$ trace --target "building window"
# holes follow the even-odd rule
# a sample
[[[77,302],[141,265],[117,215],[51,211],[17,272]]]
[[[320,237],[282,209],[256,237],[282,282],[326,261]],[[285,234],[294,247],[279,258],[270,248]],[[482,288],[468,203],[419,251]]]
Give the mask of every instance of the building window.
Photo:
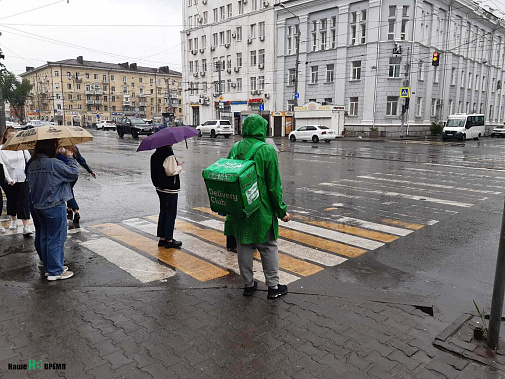
[[[391,19],[389,20],[388,21],[388,40],[392,41],[393,40],[394,40],[395,33],[395,29],[396,19]]]
[[[90,77],[89,73],[86,73],[85,75],[86,79],[89,79]]]
[[[480,75],[476,75],[475,81],[475,85],[474,87],[476,91],[478,91],[480,87],[479,76]]]
[[[242,92],[242,78],[237,78],[237,92]]]
[[[219,33],[219,38],[220,44],[222,47],[225,43],[225,35],[224,31],[223,31]]]
[[[352,80],[360,80],[361,78],[361,61],[353,61],[352,64]]]
[[[72,85],[71,84],[67,84],[67,89],[70,90],[72,89]]]
[[[237,42],[243,41],[242,40],[242,27],[237,27],[236,30],[236,38]]]
[[[336,16],[332,16],[334,17],[331,17],[330,26],[331,28],[335,28],[336,26]]]
[[[68,94],[68,100],[72,101],[73,99],[72,94]]]
[[[296,77],[296,73],[295,69],[289,69],[289,72],[288,85],[293,86],[295,83]]]
[[[437,113],[438,99],[432,99],[431,110],[431,117],[436,117],[437,115]]]
[[[329,83],[333,82],[334,80],[334,64],[329,64],[327,65],[326,66],[326,82]]]
[[[311,66],[311,84],[317,84],[318,82],[318,66]]]
[[[265,80],[264,76],[259,76],[258,79],[258,87],[259,87],[258,89],[263,91],[265,87]]]
[[[257,24],[255,23],[256,24],[251,24],[250,27],[250,37],[251,39],[255,39],[256,37],[256,32]]]
[[[219,8],[220,12],[220,20],[225,20],[226,16],[225,10],[225,6],[222,6]]]
[[[402,40],[406,40],[406,36],[407,24],[408,20],[403,19],[401,23],[401,30],[400,39]]]
[[[54,71],[54,75],[55,77],[59,77],[59,71],[55,70],[57,71]]]
[[[468,80],[468,89],[471,89],[472,88],[472,84],[473,78],[472,73],[469,73]]]
[[[113,81],[115,80],[115,76],[113,75],[110,76],[112,82]]]
[[[232,4],[230,3],[231,4],[227,4],[227,17],[230,18],[233,16],[232,9]]]
[[[226,33],[226,43],[230,44],[231,42],[231,30],[227,30]]]
[[[358,97],[350,97],[349,116],[358,116]]]
[[[217,22],[218,20],[218,10],[219,9],[215,8],[213,10],[213,18],[214,22]]]
[[[336,30],[334,29],[332,29],[330,33],[331,33],[331,45],[332,49],[336,48]]]
[[[361,44],[365,44],[366,42],[366,24],[360,24],[361,34]]]
[[[486,91],[486,86],[487,88],[486,81],[486,76],[483,76],[482,87],[482,91]]]
[[[265,22],[259,22],[259,37],[261,38],[265,38]]]
[[[325,30],[320,33],[321,43],[320,49],[322,50],[326,50],[327,36],[327,31]]]
[[[351,45],[355,45],[356,43],[356,27],[357,26],[353,25],[351,27],[351,34],[350,32],[351,38]]]
[[[312,33],[312,52],[315,52],[317,49],[317,33]]]
[[[402,17],[406,18],[409,17],[409,7],[408,5],[404,5],[402,9]]]
[[[439,71],[437,66],[435,66],[434,69],[434,83],[438,83],[439,81]]]
[[[252,0],[252,10],[254,11],[258,10],[258,0]]]
[[[262,49],[258,51],[258,56],[259,64],[265,65],[265,51],[266,50]]]
[[[98,74],[94,74],[94,79],[97,80],[98,80]]]
[[[239,0],[238,3],[238,14],[241,15],[244,13],[244,4],[242,0]]]
[[[450,82],[451,86],[454,86],[455,84],[456,77],[455,79],[456,72],[456,68],[452,67],[451,72],[451,77]]]
[[[287,29],[287,53],[288,55],[292,54],[292,45],[293,39],[292,41],[293,33],[293,28],[292,26],[288,26]]]
[[[454,104],[453,100],[449,100],[449,115],[453,114],[454,112],[454,108],[453,110]]]
[[[230,93],[231,91],[231,79],[227,79],[227,92]]]
[[[423,81],[424,80],[424,76],[423,63],[421,62],[419,62],[418,71],[418,79],[419,81]]]
[[[257,55],[255,49],[254,51],[250,51],[250,65],[252,66],[256,66],[257,64]]]
[[[389,17],[392,18],[396,18],[396,6],[389,6]]]
[[[396,116],[398,111],[398,97],[394,96],[387,96],[387,104],[386,115],[389,116]]]
[[[256,77],[251,77],[250,80],[250,84],[251,90],[256,90]]]
[[[238,68],[242,67],[242,53],[236,53],[236,58],[237,66]]]
[[[422,115],[423,102],[423,98],[421,97],[417,97],[416,100],[416,111],[415,115],[418,117],[421,117]]]
[[[465,76],[464,71],[461,71],[460,84],[460,88],[464,88]]]
[[[204,11],[203,14],[203,23],[206,24],[208,23],[208,11]]]
[[[390,58],[389,67],[389,78],[399,78],[400,74],[400,68],[401,58]]]

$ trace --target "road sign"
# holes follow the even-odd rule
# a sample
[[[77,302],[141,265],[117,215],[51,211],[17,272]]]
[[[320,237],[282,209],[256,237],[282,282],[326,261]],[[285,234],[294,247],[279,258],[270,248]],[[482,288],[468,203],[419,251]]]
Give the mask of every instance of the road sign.
[[[100,119],[100,114],[97,113],[96,116],[97,119]]]
[[[400,97],[403,98],[409,98],[410,96],[410,88],[408,87],[403,87],[405,88],[401,88],[401,92]]]
[[[260,104],[259,107],[259,111],[264,111],[264,104]]]
[[[219,99],[221,102],[223,100],[223,96],[220,96]]]
[[[299,92],[295,92],[294,95],[294,99],[299,99],[300,97],[300,96]]]

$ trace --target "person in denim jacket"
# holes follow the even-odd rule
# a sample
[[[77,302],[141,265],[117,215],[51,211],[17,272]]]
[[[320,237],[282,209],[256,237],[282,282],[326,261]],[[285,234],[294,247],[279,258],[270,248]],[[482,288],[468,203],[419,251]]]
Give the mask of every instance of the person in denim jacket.
[[[30,162],[28,169],[28,181],[30,189],[30,200],[40,225],[40,251],[42,260],[47,271],[47,279],[51,281],[70,278],[74,275],[64,264],[64,246],[67,236],[67,223],[66,202],[72,198],[71,183],[78,178],[78,171],[77,162],[73,157],[72,151],[66,149],[64,153],[67,160],[67,164],[56,158],[58,146],[58,139],[38,141],[35,147],[35,153]]]

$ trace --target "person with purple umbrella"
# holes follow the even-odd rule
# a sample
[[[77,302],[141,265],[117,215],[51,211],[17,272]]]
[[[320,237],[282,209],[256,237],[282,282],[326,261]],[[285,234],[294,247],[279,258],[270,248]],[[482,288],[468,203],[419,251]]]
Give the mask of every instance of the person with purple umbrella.
[[[156,151],[152,154],[150,164],[152,182],[156,189],[159,198],[160,206],[160,212],[158,221],[157,234],[159,238],[158,246],[168,248],[181,248],[182,242],[174,239],[173,236],[175,221],[177,213],[178,194],[180,191],[180,180],[179,175],[182,170],[183,162],[179,163],[175,157],[172,146],[174,144],[198,135],[198,131],[194,128],[186,126],[166,128],[148,137],[141,142],[137,151],[142,151],[156,149]]]
[[[172,145],[157,148],[151,157],[151,176],[152,182],[156,189],[159,198],[160,208],[157,231],[157,235],[160,239],[158,243],[158,247],[173,248],[180,248],[183,242],[173,239],[174,228],[177,211],[178,194],[180,191],[180,180],[179,175],[182,170],[183,161],[180,165],[173,153]]]

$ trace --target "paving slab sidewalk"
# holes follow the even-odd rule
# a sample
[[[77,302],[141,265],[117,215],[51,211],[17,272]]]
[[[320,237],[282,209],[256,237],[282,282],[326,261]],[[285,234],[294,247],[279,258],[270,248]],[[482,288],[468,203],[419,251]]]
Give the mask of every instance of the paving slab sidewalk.
[[[267,300],[265,291],[258,291],[252,298],[243,298],[240,289],[228,288],[189,289],[113,287],[65,289],[64,283],[51,288],[4,284],[0,286],[0,378],[34,377],[101,378],[352,378],[368,377],[389,378],[499,378],[505,375],[502,369],[473,362],[435,348],[431,342],[446,326],[413,306],[327,296],[291,294],[274,301]],[[8,370],[8,365],[27,363],[32,360],[65,365],[65,370]]]

